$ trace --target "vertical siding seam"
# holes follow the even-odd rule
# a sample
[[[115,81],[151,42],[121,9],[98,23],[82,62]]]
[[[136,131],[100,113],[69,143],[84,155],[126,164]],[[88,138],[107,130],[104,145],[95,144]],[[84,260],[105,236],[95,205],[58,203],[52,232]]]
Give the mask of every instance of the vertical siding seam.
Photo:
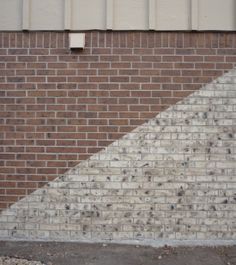
[[[22,16],[22,29],[25,30],[29,30],[30,28],[30,14],[31,0],[23,0]]]
[[[149,26],[148,24],[149,30],[155,30],[156,28],[156,0],[149,0],[148,6],[149,10],[149,14],[148,16],[149,22],[148,20]]]
[[[113,15],[114,5],[113,0],[106,0],[106,29],[108,30],[112,30],[113,28]]]
[[[72,4],[71,0],[64,0],[64,29],[66,30],[70,30],[71,28],[71,16],[72,16],[71,12],[72,8]]]
[[[199,0],[191,0],[191,4],[190,7],[191,5],[190,16],[191,17],[190,19],[191,23],[190,21],[190,29],[193,30],[198,30],[199,28]]]

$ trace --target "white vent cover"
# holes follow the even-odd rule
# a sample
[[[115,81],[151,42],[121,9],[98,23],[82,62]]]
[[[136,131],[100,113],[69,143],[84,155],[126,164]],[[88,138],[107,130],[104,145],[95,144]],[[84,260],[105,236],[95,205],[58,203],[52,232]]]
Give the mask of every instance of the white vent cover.
[[[85,45],[85,33],[70,33],[69,36],[69,45],[70,49],[84,49]]]

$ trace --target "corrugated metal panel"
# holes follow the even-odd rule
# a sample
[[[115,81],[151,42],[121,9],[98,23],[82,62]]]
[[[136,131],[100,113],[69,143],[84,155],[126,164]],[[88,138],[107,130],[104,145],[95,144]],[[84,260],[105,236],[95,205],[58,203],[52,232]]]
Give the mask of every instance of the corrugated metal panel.
[[[108,29],[113,30],[210,30],[236,30],[236,0],[0,0],[0,30],[76,30],[90,30],[95,29],[104,30]]]

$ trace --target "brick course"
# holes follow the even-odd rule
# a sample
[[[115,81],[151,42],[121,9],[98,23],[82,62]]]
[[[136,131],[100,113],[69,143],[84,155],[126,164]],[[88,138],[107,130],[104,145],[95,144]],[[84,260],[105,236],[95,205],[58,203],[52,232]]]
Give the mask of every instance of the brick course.
[[[187,96],[233,67],[236,61],[236,35],[232,33],[169,33],[147,32],[86,32],[86,48],[82,51],[69,51],[68,46],[68,33],[47,32],[11,33],[1,32],[0,37],[0,133],[1,137],[0,158],[0,209],[5,208],[36,189],[41,187],[81,161],[86,159],[121,137],[176,102]]]

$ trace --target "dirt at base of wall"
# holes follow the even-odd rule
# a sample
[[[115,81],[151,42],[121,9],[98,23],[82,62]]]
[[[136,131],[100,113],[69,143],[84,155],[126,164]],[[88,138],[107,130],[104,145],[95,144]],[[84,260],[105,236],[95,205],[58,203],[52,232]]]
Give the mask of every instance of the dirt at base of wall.
[[[165,246],[161,248],[156,248],[144,246],[107,244],[64,243],[50,242],[2,242],[0,244],[0,255],[11,256],[17,257],[17,259],[11,258],[4,258],[0,257],[0,264],[5,265],[9,264],[14,265],[65,265],[82,265],[86,264],[93,265],[106,265],[110,264],[117,265],[125,264],[134,265],[139,265],[143,264],[148,265],[180,265],[184,264],[199,265],[236,265],[236,246],[220,247],[175,247]],[[38,262],[31,260],[39,260]]]

